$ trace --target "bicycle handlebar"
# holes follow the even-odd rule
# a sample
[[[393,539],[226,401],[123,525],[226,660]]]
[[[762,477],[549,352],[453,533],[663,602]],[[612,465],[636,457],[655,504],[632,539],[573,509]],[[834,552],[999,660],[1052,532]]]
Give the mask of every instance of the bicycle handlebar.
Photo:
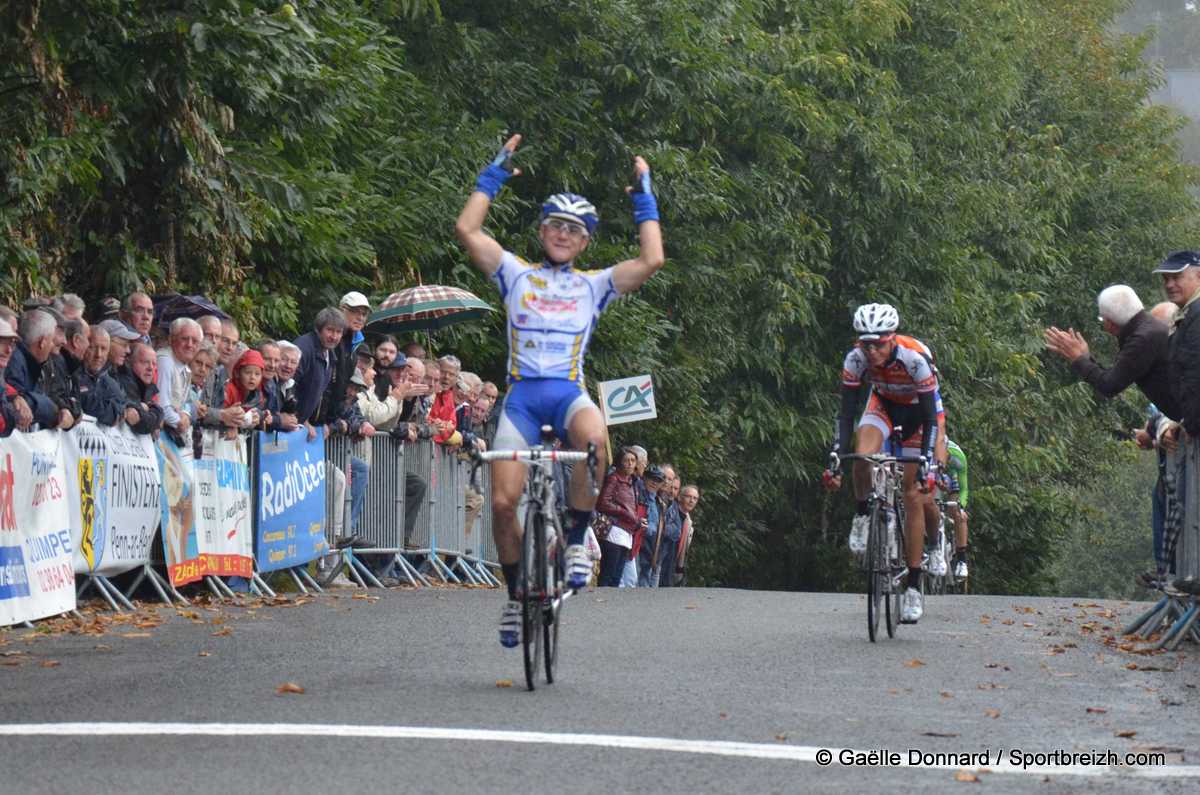
[[[916,464],[929,463],[924,457],[916,456],[895,456],[883,454],[864,454],[854,453],[840,456],[835,452],[830,454],[830,464],[850,460],[863,460],[879,464],[895,463],[908,464]],[[836,468],[831,465],[831,469]]]
[[[577,462],[587,462],[589,479],[593,498],[599,495],[596,475],[596,469],[598,462],[595,445],[589,442],[587,452],[549,449],[517,450],[498,450],[483,452],[473,450],[470,455],[473,463],[470,481],[473,487],[478,490],[477,472],[484,463],[501,461],[524,462],[539,462],[543,461],[572,463]]]

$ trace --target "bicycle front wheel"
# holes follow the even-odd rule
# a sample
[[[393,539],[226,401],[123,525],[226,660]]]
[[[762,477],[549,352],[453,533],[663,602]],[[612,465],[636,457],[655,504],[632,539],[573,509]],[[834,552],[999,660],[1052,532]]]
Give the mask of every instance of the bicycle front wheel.
[[[543,631],[545,588],[546,577],[545,530],[540,511],[531,503],[527,506],[525,529],[522,545],[521,565],[522,599],[522,640],[525,676],[528,691],[533,691],[536,686],[535,681],[540,668],[544,642]]]
[[[888,568],[886,542],[886,519],[881,508],[877,506],[872,512],[869,527],[866,554],[867,594],[867,613],[868,637],[871,642],[876,642],[879,624],[880,614],[884,607],[883,603],[886,582],[885,578]]]

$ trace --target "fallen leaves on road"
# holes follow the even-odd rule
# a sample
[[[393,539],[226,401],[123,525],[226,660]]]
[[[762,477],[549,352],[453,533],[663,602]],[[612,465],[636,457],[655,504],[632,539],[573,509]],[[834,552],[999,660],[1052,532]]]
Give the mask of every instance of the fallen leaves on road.
[[[938,694],[944,699],[953,699],[953,694],[947,691],[942,691]]]
[[[947,732],[927,731],[920,734],[923,736],[942,738],[954,738],[959,736],[959,733]]]
[[[118,633],[121,637],[130,638],[148,638],[153,637],[152,633],[144,632],[127,632],[123,633]]]
[[[992,682],[988,682],[977,685],[977,689],[984,690],[1007,689],[1008,686]]]
[[[355,593],[352,597],[352,599],[357,600],[373,602],[378,601],[382,598],[378,596],[373,596],[368,594],[362,593]]]
[[[775,734],[775,739],[780,742],[784,742],[788,739],[786,734]]]
[[[914,668],[922,667],[926,665],[926,663],[919,659],[911,659],[913,660],[906,661],[903,665],[908,668]]]
[[[513,683],[511,679],[500,679],[502,680],[497,680],[495,684],[497,688],[513,688]]]
[[[207,651],[202,651],[198,653],[199,658],[200,657],[206,657],[210,656],[211,653]]]
[[[1114,733],[1114,736],[1122,738],[1132,738],[1136,736],[1138,732],[1129,730],[1119,731]]]
[[[989,663],[984,666],[990,669],[995,669],[999,668],[1007,672],[1011,671],[1011,669],[1008,665],[1004,664],[996,663]]]
[[[59,667],[62,662],[55,660],[48,659],[44,660],[40,663],[40,667],[46,668],[50,668]]]
[[[955,773],[955,780],[960,782],[969,783],[979,783],[980,781],[979,777],[975,774],[969,771],[964,770],[960,770]]]
[[[1096,714],[1104,714],[1108,712],[1108,708],[1094,707],[1087,707],[1086,710],[1087,713]]]
[[[223,637],[232,635],[233,631],[231,627],[225,627],[221,629],[210,634],[215,637]]]
[[[984,710],[984,714],[989,718],[996,719],[1000,717],[1001,713],[999,709],[993,709],[989,708]]]
[[[276,688],[276,694],[280,695],[289,694],[305,694],[305,688],[293,682],[286,682]]]

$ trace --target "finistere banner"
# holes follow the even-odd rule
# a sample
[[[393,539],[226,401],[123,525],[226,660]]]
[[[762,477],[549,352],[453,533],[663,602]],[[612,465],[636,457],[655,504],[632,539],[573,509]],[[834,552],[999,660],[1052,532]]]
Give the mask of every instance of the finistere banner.
[[[307,431],[302,428],[289,433],[259,432],[258,479],[259,485],[256,562],[259,571],[268,572],[304,565],[329,551],[325,536],[325,478],[326,472],[323,440],[319,434],[309,441]]]
[[[73,610],[76,605],[71,524],[67,492],[71,486],[63,468],[62,432],[51,430],[31,434],[19,433],[0,439],[0,626],[29,621]]]
[[[159,469],[151,436],[144,434],[135,434],[124,425],[104,426],[85,419],[63,435],[64,468],[68,481],[67,492],[73,538],[75,573],[113,576],[149,563],[152,542],[160,520],[162,491]]]

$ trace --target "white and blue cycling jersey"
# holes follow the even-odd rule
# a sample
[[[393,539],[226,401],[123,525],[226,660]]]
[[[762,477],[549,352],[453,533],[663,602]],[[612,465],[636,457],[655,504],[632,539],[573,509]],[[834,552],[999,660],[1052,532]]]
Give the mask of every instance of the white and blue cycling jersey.
[[[582,272],[573,268],[528,264],[506,250],[493,276],[506,307],[509,352],[508,383],[531,378],[553,378],[582,383],[584,358],[588,344],[601,313],[619,294],[614,284],[611,267],[600,271]]]
[[[612,279],[613,268],[584,273],[571,267],[531,265],[505,250],[499,268],[493,275],[507,310],[509,355],[507,392],[494,443],[495,449],[520,449],[539,442],[541,425],[551,425],[559,439],[566,441],[571,418],[584,407],[595,407],[584,387],[583,366],[587,346],[601,313],[619,294]]]

